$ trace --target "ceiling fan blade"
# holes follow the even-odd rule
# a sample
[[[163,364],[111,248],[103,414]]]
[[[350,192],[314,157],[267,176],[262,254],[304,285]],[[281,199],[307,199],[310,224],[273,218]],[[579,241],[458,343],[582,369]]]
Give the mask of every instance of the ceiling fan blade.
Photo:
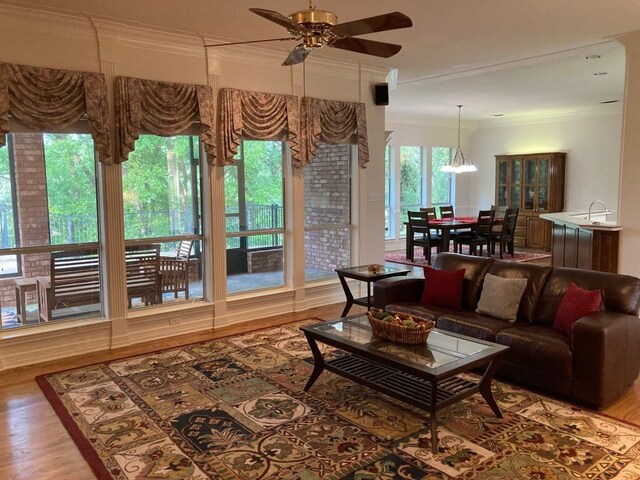
[[[283,38],[278,38],[258,40],[246,41],[233,42],[214,44],[208,44],[203,47],[214,47],[225,46],[238,45],[258,43],[266,42],[285,41],[290,41],[296,39],[292,37],[285,37]]]
[[[249,10],[254,13],[262,17],[286,28],[289,30],[297,32],[306,32],[307,30],[305,27],[294,22],[287,17],[277,12],[271,10],[256,8],[250,8]]]
[[[343,37],[355,36],[370,33],[385,31],[410,27],[413,25],[412,20],[407,16],[399,12],[394,12],[386,14],[362,19],[336,25],[331,28],[332,32],[338,36]]]
[[[356,52],[386,58],[390,57],[396,54],[401,50],[402,46],[400,45],[369,40],[346,37],[347,38],[338,39],[330,43],[329,46],[332,47]]]
[[[311,50],[306,49],[303,44],[299,44],[293,49],[283,63],[282,66],[289,66],[297,64],[304,62],[304,61],[309,54]]]

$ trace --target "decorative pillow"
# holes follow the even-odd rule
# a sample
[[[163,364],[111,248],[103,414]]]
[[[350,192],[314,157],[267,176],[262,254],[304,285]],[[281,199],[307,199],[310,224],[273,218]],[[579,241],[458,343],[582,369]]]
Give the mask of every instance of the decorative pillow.
[[[573,324],[581,318],[589,313],[600,311],[602,304],[602,296],[600,290],[586,290],[581,288],[572,282],[563,296],[560,302],[556,315],[553,327],[555,330],[571,336]]]
[[[420,302],[427,304],[452,307],[461,308],[462,293],[462,289],[465,272],[465,268],[452,271],[437,270],[425,265],[424,270],[425,283],[422,296]]]
[[[501,277],[487,273],[484,278],[481,296],[476,309],[476,312],[480,313],[511,322],[515,322],[519,308],[521,299],[527,285],[528,280],[525,278],[507,278]]]

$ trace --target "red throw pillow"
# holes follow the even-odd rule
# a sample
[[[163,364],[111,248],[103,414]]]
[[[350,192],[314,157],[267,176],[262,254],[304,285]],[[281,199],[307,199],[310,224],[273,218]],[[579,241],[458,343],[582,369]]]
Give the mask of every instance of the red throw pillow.
[[[465,268],[452,271],[437,270],[425,265],[424,270],[425,283],[422,296],[420,302],[427,304],[452,307],[461,308],[462,289],[465,272]]]
[[[589,313],[600,311],[602,303],[602,296],[599,290],[592,291],[583,289],[572,282],[563,296],[557,311],[553,327],[555,330],[571,336],[573,324],[581,318]]]

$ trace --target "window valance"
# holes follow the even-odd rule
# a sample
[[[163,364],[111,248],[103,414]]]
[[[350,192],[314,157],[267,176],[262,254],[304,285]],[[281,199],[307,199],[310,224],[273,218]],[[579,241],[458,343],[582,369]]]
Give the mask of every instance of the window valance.
[[[217,163],[221,166],[232,164],[242,137],[254,140],[261,140],[272,139],[285,134],[291,150],[293,164],[297,166],[302,165],[302,147],[299,132],[300,123],[299,102],[297,96],[264,93],[225,88],[220,90],[219,125],[222,156]]]
[[[215,130],[213,123],[213,96],[210,86],[152,81],[129,77],[115,77],[115,97],[117,154],[116,159],[118,163],[126,161],[142,131],[161,136],[170,136],[180,134],[195,122],[199,122],[201,139],[209,163],[213,163],[216,156]]]
[[[366,109],[364,103],[335,101],[304,97],[301,104],[301,128],[305,136],[305,149],[303,166],[308,165],[316,154],[319,142],[324,142],[330,144],[357,143],[358,147],[359,164],[363,169],[369,161],[369,155],[366,120]]]
[[[104,163],[112,163],[106,82],[104,76],[98,73],[72,71],[3,63],[0,63],[0,147],[6,143],[6,135],[9,131],[9,116],[31,129],[38,131],[56,131],[67,127],[86,116],[99,158]]]

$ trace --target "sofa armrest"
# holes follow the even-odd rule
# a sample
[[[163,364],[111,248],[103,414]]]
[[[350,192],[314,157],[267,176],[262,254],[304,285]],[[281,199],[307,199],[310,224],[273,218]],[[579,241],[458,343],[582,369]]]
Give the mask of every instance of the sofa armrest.
[[[610,311],[603,311],[587,315],[576,322],[573,327],[573,397],[595,407],[603,407],[618,397],[635,381],[640,371],[640,358],[637,354],[640,347],[640,319],[636,316]]]
[[[383,308],[387,305],[394,303],[409,302],[419,302],[424,288],[424,279],[413,277],[393,277],[379,280],[374,283],[374,306],[377,308]]]

